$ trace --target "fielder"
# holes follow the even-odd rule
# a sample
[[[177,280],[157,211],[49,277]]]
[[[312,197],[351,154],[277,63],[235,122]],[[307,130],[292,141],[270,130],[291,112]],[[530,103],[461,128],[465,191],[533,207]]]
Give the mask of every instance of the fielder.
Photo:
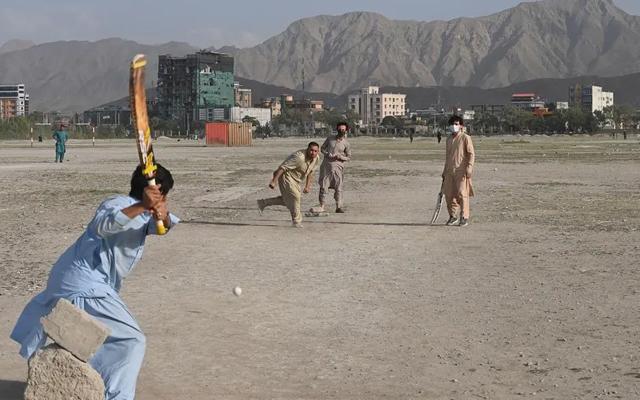
[[[337,134],[327,138],[321,147],[321,151],[324,156],[320,169],[319,180],[319,207],[313,207],[310,211],[316,213],[320,213],[325,212],[326,197],[329,189],[334,189],[334,198],[336,202],[336,213],[344,213],[343,204],[344,163],[350,160],[351,156],[351,150],[349,142],[347,140],[347,135],[349,128],[347,122],[339,122],[336,127]]]

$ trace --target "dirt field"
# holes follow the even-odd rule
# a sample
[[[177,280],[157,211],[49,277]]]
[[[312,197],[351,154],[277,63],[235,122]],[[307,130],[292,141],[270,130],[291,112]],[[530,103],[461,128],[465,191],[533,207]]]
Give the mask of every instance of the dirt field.
[[[162,163],[173,171],[177,184],[171,196],[172,210],[184,220],[168,237],[149,239],[144,259],[125,283],[122,294],[148,337],[148,347],[138,386],[138,400],[273,399],[640,399],[640,283],[638,267],[640,244],[640,145],[637,137],[626,141],[595,137],[474,138],[477,155],[470,227],[428,226],[439,187],[444,147],[431,140],[351,138],[355,159],[346,167],[346,214],[304,220],[305,229],[292,229],[285,208],[268,209],[260,216],[255,200],[273,193],[266,187],[272,171],[292,151],[305,146],[307,139],[259,139],[252,148],[208,148],[189,142],[161,138],[154,146]],[[65,164],[55,164],[52,142],[29,148],[25,142],[0,143],[0,277],[0,399],[18,400],[26,378],[26,364],[7,335],[28,299],[42,289],[52,262],[79,236],[101,199],[109,194],[128,191],[128,180],[137,158],[132,141],[90,142],[70,141]],[[318,187],[302,201],[305,209],[315,204]],[[231,293],[236,285],[244,290],[239,298]]]

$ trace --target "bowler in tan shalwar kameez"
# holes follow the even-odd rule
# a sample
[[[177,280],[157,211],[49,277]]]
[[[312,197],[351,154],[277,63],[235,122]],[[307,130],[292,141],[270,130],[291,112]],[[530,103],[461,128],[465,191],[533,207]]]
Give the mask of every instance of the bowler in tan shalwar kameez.
[[[307,149],[300,150],[290,155],[279,167],[273,174],[273,178],[269,186],[273,190],[277,182],[281,194],[280,196],[258,200],[258,206],[261,212],[268,206],[277,205],[285,206],[289,209],[292,218],[292,222],[295,227],[301,227],[302,218],[301,213],[301,193],[300,186],[303,180],[307,179],[305,185],[303,192],[308,194],[313,178],[313,173],[317,166],[318,162],[319,145],[314,142],[310,142]]]
[[[471,137],[465,131],[461,117],[452,117],[450,124],[452,132],[446,140],[446,156],[444,169],[442,174],[443,182],[443,193],[445,197],[450,218],[447,224],[452,225],[459,222],[463,226],[467,224],[470,216],[469,197],[474,195],[471,180],[475,158],[475,152]],[[457,122],[458,128],[458,132],[454,132],[454,123]],[[461,208],[460,220],[458,214]]]

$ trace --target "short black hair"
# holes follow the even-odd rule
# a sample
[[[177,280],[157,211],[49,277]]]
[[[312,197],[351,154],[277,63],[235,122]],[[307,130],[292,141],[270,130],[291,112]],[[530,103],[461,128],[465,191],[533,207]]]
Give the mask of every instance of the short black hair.
[[[148,184],[147,179],[142,172],[142,166],[138,165],[138,166],[133,173],[131,179],[131,186],[129,196],[138,200],[142,200],[144,189]],[[166,195],[173,187],[174,181],[170,172],[160,164],[156,164],[155,179],[156,185],[161,185],[160,190],[163,195]]]
[[[336,130],[341,126],[345,126],[347,131],[349,131],[350,128],[348,123],[345,121],[341,121],[336,124]]]
[[[309,143],[307,149],[309,149],[314,146],[319,148],[320,146],[317,142],[313,141]]]
[[[460,125],[464,125],[464,119],[458,115],[454,115],[449,119],[448,124],[448,125],[452,125],[456,122],[459,122]]]

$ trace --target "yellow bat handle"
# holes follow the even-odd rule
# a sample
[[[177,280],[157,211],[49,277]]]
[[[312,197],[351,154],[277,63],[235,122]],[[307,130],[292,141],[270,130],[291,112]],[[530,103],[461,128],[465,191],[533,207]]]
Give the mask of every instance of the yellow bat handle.
[[[159,220],[156,221],[156,226],[157,234],[160,235],[165,235],[167,231],[163,223],[163,221]]]
[[[156,220],[156,233],[159,235],[165,235],[167,231],[167,230],[162,220]],[[149,185],[156,185],[155,179],[151,179],[147,181]]]

